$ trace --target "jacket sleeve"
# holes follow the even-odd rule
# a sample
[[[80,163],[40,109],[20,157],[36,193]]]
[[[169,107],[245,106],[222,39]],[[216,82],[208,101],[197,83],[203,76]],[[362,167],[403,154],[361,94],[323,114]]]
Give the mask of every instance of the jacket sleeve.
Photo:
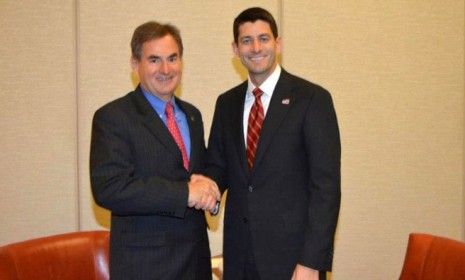
[[[206,164],[206,172],[207,176],[211,177],[216,182],[220,189],[222,194],[227,188],[226,184],[227,180],[226,176],[227,158],[224,149],[224,136],[222,119],[221,114],[222,114],[221,105],[221,95],[217,100],[212,124],[209,137],[207,153]]]
[[[188,192],[187,181],[174,181],[160,176],[156,176],[156,172],[146,176],[140,175],[136,170],[136,159],[134,153],[134,142],[129,135],[129,130],[132,125],[124,115],[113,110],[100,109],[95,114],[93,119],[90,156],[90,164],[91,186],[94,198],[97,204],[109,210],[115,215],[159,215],[183,217],[187,208]]]
[[[340,138],[336,115],[330,94],[325,90],[318,87],[310,103],[306,116],[304,133],[305,141],[305,147],[307,151],[310,179],[308,183],[308,188],[310,195],[310,200],[308,208],[308,221],[305,234],[305,243],[300,259],[300,263],[306,266],[322,271],[331,271],[333,255],[333,244],[340,206],[341,189],[340,188],[340,159],[341,153]]]

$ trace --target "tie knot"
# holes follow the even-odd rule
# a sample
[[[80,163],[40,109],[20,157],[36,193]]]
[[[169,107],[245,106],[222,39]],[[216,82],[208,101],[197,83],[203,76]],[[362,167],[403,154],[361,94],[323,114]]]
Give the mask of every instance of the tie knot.
[[[165,114],[169,115],[173,115],[174,109],[174,107],[172,103],[171,102],[167,102],[166,105],[165,110]]]
[[[257,87],[252,91],[254,92],[252,92],[255,97],[256,98],[260,98],[263,93],[263,91],[258,87]]]

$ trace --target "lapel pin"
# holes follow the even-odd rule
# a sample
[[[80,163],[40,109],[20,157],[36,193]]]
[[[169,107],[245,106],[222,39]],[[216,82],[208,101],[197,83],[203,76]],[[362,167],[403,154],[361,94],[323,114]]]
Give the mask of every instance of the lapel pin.
[[[290,99],[288,98],[286,98],[282,100],[282,104],[287,105],[289,105],[290,101]]]
[[[190,116],[191,121],[193,122],[195,120],[194,116]]]

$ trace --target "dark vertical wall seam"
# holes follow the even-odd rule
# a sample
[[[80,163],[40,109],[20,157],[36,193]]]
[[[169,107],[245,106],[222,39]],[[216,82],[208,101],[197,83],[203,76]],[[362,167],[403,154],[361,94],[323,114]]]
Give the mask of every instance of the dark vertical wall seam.
[[[79,116],[79,75],[80,73],[79,48],[80,37],[79,28],[80,23],[79,18],[79,0],[74,0],[75,12],[74,18],[75,20],[75,86],[76,122],[76,183],[77,181],[76,188],[77,188],[76,193],[77,198],[76,199],[76,220],[76,230],[79,231],[81,230],[81,211],[80,180],[80,170],[79,137],[80,133]]]
[[[462,207],[462,236],[464,241],[465,239],[465,175],[464,177],[465,171],[465,111],[464,109],[463,115],[463,119],[462,138],[463,142],[462,153],[462,165],[463,163],[462,170],[463,168],[462,179],[463,184],[462,187],[462,200],[463,198]],[[462,18],[464,21],[463,48],[463,74],[465,74],[465,4],[464,6],[464,13]],[[464,92],[464,96],[463,104],[462,108],[465,108],[465,90]],[[464,89],[465,89],[465,78],[463,81]],[[461,76],[464,77],[464,75]]]

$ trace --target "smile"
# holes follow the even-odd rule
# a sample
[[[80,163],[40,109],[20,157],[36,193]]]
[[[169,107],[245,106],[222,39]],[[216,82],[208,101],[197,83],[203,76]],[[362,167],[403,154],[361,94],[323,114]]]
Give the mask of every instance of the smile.
[[[166,82],[171,80],[173,78],[170,76],[157,76],[156,79],[157,81],[162,82]]]
[[[267,56],[255,56],[254,57],[250,57],[248,58],[252,61],[259,61],[267,58]]]

